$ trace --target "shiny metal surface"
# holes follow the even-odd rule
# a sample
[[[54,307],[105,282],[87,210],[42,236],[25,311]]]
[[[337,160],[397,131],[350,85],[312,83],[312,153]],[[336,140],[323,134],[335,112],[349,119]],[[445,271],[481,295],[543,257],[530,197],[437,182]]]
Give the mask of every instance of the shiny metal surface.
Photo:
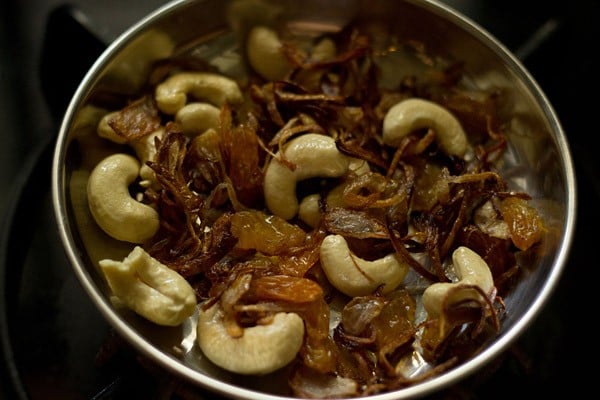
[[[526,269],[532,271],[505,300],[509,312],[498,337],[473,359],[433,379],[403,390],[370,397],[374,399],[400,399],[430,394],[467,377],[487,366],[527,328],[551,295],[560,277],[570,249],[576,216],[576,182],[568,143],[553,109],[541,89],[517,59],[501,44],[475,24],[441,3],[433,1],[355,1],[340,8],[341,2],[312,1],[300,3],[289,1],[278,3],[283,11],[283,18],[289,22],[311,22],[310,26],[339,26],[353,17],[376,18],[394,29],[399,36],[407,35],[428,44],[433,52],[465,61],[468,71],[478,85],[493,85],[508,91],[513,99],[513,130],[511,158],[503,172],[515,186],[556,205],[560,211],[556,216],[560,231],[556,251],[529,261]],[[131,66],[140,54],[156,51],[157,31],[165,51],[176,51],[200,42],[214,33],[228,30],[227,9],[231,2],[186,0],[169,3],[143,19],[116,39],[96,62],[85,77],[74,96],[64,117],[55,149],[52,172],[52,199],[59,232],[68,257],[80,282],[101,313],[117,331],[138,350],[172,372],[216,393],[239,399],[284,399],[272,384],[273,376],[262,379],[242,379],[216,370],[203,360],[195,346],[187,347],[186,334],[194,330],[188,323],[180,329],[158,329],[114,308],[109,299],[109,293],[95,266],[99,257],[121,257],[128,250],[119,247],[96,230],[82,214],[81,185],[95,158],[107,150],[82,140],[82,129],[87,129],[82,116],[88,100],[100,92],[116,88],[133,92],[138,88],[131,75],[122,75],[123,65]],[[143,74],[145,66],[136,65],[137,71]],[[344,15],[338,14],[340,9],[346,10]]]

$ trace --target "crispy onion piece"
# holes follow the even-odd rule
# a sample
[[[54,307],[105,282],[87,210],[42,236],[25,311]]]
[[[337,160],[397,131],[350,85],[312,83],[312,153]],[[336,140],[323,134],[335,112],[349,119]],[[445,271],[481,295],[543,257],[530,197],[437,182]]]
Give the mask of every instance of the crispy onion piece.
[[[165,135],[159,144],[155,161],[149,161],[148,165],[155,171],[156,178],[162,189],[159,194],[149,195],[157,203],[161,224],[157,238],[165,238],[172,243],[189,243],[191,253],[197,253],[201,246],[201,241],[198,235],[198,227],[196,220],[198,214],[203,205],[203,200],[188,187],[188,179],[182,167],[186,153],[186,139],[176,123],[169,123],[166,127]],[[180,248],[181,244],[173,247]],[[175,238],[170,238],[171,234]]]
[[[343,199],[348,208],[356,209],[379,208],[389,208],[407,199],[407,190],[396,181],[387,178],[380,174],[371,172],[368,172],[348,181],[345,186],[343,192]]]
[[[378,239],[388,239],[388,233],[385,224],[381,220],[381,218],[366,211],[351,210],[341,207],[332,207],[327,209],[322,218],[324,227],[328,231],[335,234],[339,234],[345,237],[349,237],[363,239],[371,238]]]
[[[132,141],[148,135],[156,131],[160,127],[161,122],[157,107],[152,97],[146,96],[134,101],[130,104],[119,111],[109,119],[108,123],[115,133],[128,141]]]
[[[220,152],[227,178],[230,182],[235,194],[235,200],[247,207],[261,208],[262,204],[262,195],[263,173],[261,165],[259,138],[251,122],[234,125],[232,120],[233,116],[229,106],[225,105],[221,110],[220,143]],[[241,205],[235,207],[240,209]]]

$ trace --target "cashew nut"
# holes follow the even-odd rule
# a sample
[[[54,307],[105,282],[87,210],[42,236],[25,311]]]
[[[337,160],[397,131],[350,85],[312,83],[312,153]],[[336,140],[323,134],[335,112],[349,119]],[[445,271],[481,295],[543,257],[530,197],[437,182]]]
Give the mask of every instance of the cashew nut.
[[[321,197],[319,194],[316,193],[305,196],[299,204],[298,213],[298,218],[309,226],[315,228],[319,225],[321,218],[321,213],[319,204]]]
[[[154,186],[158,187],[154,170],[145,163],[148,161],[155,161],[157,150],[155,142],[155,138],[163,138],[166,129],[163,126],[152,133],[137,140],[132,141],[129,143],[136,153],[137,157],[141,164],[139,175],[141,179],[139,185],[146,188],[149,187]]]
[[[325,135],[310,133],[292,139],[284,147],[282,156],[296,167],[291,169],[276,158],[272,159],[266,169],[264,179],[264,194],[267,206],[272,213],[284,219],[292,219],[298,211],[299,206],[296,194],[296,183],[301,180],[316,177],[339,177],[345,174],[349,169],[351,158],[346,156],[339,151],[333,138]]]
[[[236,81],[225,76],[217,74],[205,72],[181,72],[173,75],[157,86],[155,92],[155,98],[158,107],[162,112],[172,115],[184,107],[187,101],[188,94],[199,100],[205,100],[218,107],[227,103],[232,104],[237,104],[243,102],[243,95]]]
[[[313,48],[311,54],[311,61],[324,61],[335,57],[337,50],[335,43],[332,39],[328,38],[324,38],[318,42]]]
[[[400,262],[396,254],[389,254],[378,260],[368,261],[360,258],[353,254],[349,248],[347,241],[340,235],[329,235],[324,238],[320,248],[320,258],[322,267],[330,283],[344,294],[353,297],[371,294],[377,287],[382,287],[382,293],[388,293],[395,289],[402,282],[409,270],[408,266]]]
[[[189,103],[180,109],[175,116],[175,121],[179,123],[182,129],[183,133],[189,136],[194,136],[202,133],[211,128],[215,130],[219,128],[220,116],[220,109],[208,103],[196,102]]]
[[[292,70],[292,65],[286,57],[282,50],[282,44],[276,32],[268,27],[262,26],[256,26],[251,29],[248,35],[247,46],[246,44],[248,60],[252,68],[265,79],[270,81],[274,81],[282,79]]]
[[[109,140],[115,143],[122,144],[127,143],[127,139],[117,134],[114,130],[109,124],[109,120],[117,114],[118,114],[118,110],[104,115],[98,124],[97,129],[97,134],[101,137]]]
[[[116,239],[134,243],[142,243],[153,236],[159,228],[159,220],[158,213],[150,206],[137,201],[130,195],[129,186],[138,176],[140,165],[137,159],[127,154],[117,153],[104,158],[91,172],[87,186],[87,192],[90,211],[96,222],[107,234]]]
[[[283,52],[283,45],[276,31],[268,27],[259,25],[254,27],[249,31],[246,46],[246,50],[250,66],[260,75],[265,79],[271,81],[275,81],[283,79],[292,71],[293,65]],[[334,41],[329,38],[324,38],[313,46],[310,52],[310,60],[314,62],[321,61],[332,58],[336,55],[336,46]]]
[[[489,296],[493,291],[494,287],[494,283],[492,275],[488,265],[477,253],[467,247],[461,246],[456,249],[452,255],[452,260],[456,275],[459,280],[452,283],[444,282],[431,284],[424,292],[422,298],[423,305],[429,316],[434,317],[441,315],[445,304],[455,304],[471,300],[482,300],[481,295],[478,291],[469,286],[476,286]],[[451,290],[454,288],[462,288],[462,290]]]
[[[147,135],[142,137],[129,143],[135,152],[140,163],[144,164],[148,161],[154,161],[157,151],[155,143],[155,138],[163,138],[165,131],[165,127],[161,127],[149,135]]]
[[[128,307],[143,317],[157,324],[167,326],[177,326],[196,311],[196,297],[193,289],[187,281],[179,274],[151,256],[139,246],[135,246],[128,256],[121,261],[105,259],[99,261],[100,266],[114,295],[118,298]]]
[[[418,129],[430,128],[435,131],[437,141],[440,148],[449,155],[463,157],[469,146],[467,137],[458,119],[451,114],[447,109],[431,101],[415,98],[411,98],[402,101],[392,106],[386,114],[383,121],[383,140],[387,145],[394,146],[398,145],[403,137],[407,136],[411,132]]]
[[[491,200],[489,200],[475,210],[473,216],[474,222],[478,228],[490,236],[502,239],[510,239],[511,235],[508,225],[498,214]]]
[[[97,131],[98,136],[119,144],[130,144],[142,164],[149,160],[153,160],[156,153],[156,149],[154,141],[155,136],[162,137],[164,134],[164,127],[159,128],[154,132],[139,139],[130,141],[126,138],[118,135],[110,125],[109,120],[119,112],[115,111],[104,115],[98,124],[96,132]]]
[[[224,313],[218,303],[206,310],[200,309],[197,327],[197,340],[200,348],[206,357],[215,364],[226,370],[236,373],[258,375],[270,373],[285,366],[295,358],[302,345],[304,336],[304,322],[298,314],[281,312],[276,314],[269,325],[258,325],[244,329],[242,337],[236,338],[230,336],[223,324]]]
[[[98,124],[96,131],[98,136],[119,144],[129,144],[136,153],[141,165],[139,174],[142,179],[139,186],[146,187],[150,187],[156,183],[154,171],[146,164],[146,161],[153,160],[156,154],[155,137],[162,137],[164,134],[164,127],[160,128],[151,134],[136,140],[129,141],[125,138],[116,134],[108,122],[119,111],[115,111],[104,115]]]

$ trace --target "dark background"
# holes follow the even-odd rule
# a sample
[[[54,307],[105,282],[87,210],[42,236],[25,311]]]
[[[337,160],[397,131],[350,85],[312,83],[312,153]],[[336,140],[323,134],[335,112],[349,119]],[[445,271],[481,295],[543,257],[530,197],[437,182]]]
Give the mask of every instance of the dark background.
[[[129,398],[134,392],[138,398],[177,399],[176,390],[165,383],[166,378],[151,367],[140,368],[140,360],[116,339],[84,294],[70,270],[56,236],[49,197],[49,149],[69,97],[87,69],[107,44],[140,18],[166,2],[157,0],[103,1],[81,0],[66,3],[56,0],[1,0],[0,5],[0,220],[2,224],[0,271],[5,286],[0,288],[0,304],[7,313],[2,327],[3,363],[0,399],[90,399]],[[600,0],[534,1],[449,0],[444,1],[477,22],[501,41],[522,60],[554,106],[570,144],[578,181],[578,210],[576,235],[562,279],[544,310],[517,342],[486,375],[436,396],[446,398],[483,399],[522,395],[544,396],[565,390],[582,393],[594,388],[598,331],[592,327],[596,324],[598,265],[595,240],[600,223],[600,156],[597,151],[599,103],[598,64],[594,60],[600,47]],[[118,348],[99,362],[98,350],[108,342]],[[78,16],[80,22],[74,24],[73,15]]]

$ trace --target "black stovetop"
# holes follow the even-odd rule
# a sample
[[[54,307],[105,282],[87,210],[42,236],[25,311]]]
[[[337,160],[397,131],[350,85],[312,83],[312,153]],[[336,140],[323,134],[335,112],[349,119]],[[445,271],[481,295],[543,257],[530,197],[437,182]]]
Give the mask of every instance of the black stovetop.
[[[0,210],[2,214],[0,237],[0,308],[3,364],[0,399],[113,399],[138,398],[159,399],[214,398],[179,383],[121,342],[97,311],[80,286],[65,257],[57,235],[50,198],[50,164],[54,141],[62,113],[79,80],[112,38],[164,1],[134,1],[130,3],[82,1],[66,6],[57,1],[45,0],[28,1],[6,0],[0,5],[0,121],[3,127],[0,137]],[[600,13],[600,2],[594,0],[520,2],[513,0],[444,1],[477,22],[498,38],[522,60],[553,104],[570,144],[578,181],[578,210],[576,235],[563,276],[551,299],[531,326],[485,375],[438,394],[435,398],[483,399],[522,395],[542,396],[566,387],[586,393],[585,384],[592,385],[591,368],[586,366],[595,347],[595,283],[598,275],[594,250],[595,233],[600,225],[600,160],[592,143],[597,135],[595,123],[599,75],[592,61],[600,34],[600,26],[595,19]]]

